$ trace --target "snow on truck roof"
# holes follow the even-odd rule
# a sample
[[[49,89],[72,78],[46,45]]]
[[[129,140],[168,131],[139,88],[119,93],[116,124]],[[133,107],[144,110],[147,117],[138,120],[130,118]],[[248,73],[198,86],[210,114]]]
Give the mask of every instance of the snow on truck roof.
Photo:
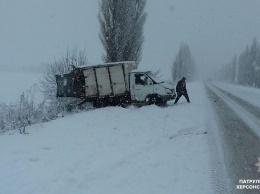
[[[96,64],[93,65],[93,64],[82,66],[78,66],[75,68],[82,68],[86,69],[95,67],[110,66],[118,65],[123,64],[136,64],[136,62],[134,61],[122,61],[118,62],[112,62],[108,63]]]
[[[148,73],[152,71],[146,70],[132,70],[131,73]]]

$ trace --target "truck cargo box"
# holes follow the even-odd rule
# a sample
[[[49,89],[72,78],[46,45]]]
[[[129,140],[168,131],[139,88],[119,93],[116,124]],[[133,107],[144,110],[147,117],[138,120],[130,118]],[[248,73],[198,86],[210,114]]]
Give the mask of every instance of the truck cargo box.
[[[68,74],[60,75],[56,75],[57,89],[57,97],[76,97],[88,99],[94,98],[98,98],[108,96],[110,97],[123,95],[127,92],[129,92],[129,73],[137,68],[136,62],[117,62],[113,63],[108,63],[97,65],[91,66],[77,67]]]

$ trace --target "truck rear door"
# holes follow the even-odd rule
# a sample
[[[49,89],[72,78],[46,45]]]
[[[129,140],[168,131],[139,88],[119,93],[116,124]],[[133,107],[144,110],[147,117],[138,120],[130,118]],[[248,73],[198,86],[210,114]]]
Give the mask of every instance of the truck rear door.
[[[57,97],[76,97],[76,94],[75,94],[73,89],[74,79],[73,73],[68,73],[70,74],[65,74],[61,76],[62,75],[56,75],[57,89]]]

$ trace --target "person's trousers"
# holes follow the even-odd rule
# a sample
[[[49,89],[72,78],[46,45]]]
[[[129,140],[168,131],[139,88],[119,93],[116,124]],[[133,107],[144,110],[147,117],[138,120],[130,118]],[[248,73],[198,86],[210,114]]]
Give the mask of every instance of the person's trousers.
[[[187,92],[179,92],[178,91],[177,96],[175,100],[174,104],[176,104],[182,95],[186,98],[187,102],[190,102],[189,97]]]

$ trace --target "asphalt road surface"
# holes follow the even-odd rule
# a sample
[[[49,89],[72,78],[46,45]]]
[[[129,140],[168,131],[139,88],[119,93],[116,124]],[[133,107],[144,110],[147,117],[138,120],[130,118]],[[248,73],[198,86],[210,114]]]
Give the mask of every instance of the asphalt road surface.
[[[260,180],[260,173],[256,171],[258,171],[258,167],[255,165],[258,161],[258,157],[260,157],[260,140],[259,136],[255,132],[249,124],[241,119],[241,115],[237,114],[237,112],[232,109],[224,99],[223,101],[223,96],[227,97],[230,100],[238,104],[243,111],[253,115],[255,120],[260,123],[260,109],[238,98],[237,97],[210,84],[206,84],[206,86],[208,97],[214,109],[214,112],[217,120],[219,132],[221,140],[222,147],[224,154],[224,161],[227,171],[227,177],[231,180],[230,184],[232,193],[260,193],[260,190],[254,189],[244,189],[242,190],[236,189],[237,185],[240,185],[239,180],[244,180],[248,179],[253,180]],[[260,185],[260,184],[243,184],[246,185]],[[260,124],[258,127],[260,128]]]

